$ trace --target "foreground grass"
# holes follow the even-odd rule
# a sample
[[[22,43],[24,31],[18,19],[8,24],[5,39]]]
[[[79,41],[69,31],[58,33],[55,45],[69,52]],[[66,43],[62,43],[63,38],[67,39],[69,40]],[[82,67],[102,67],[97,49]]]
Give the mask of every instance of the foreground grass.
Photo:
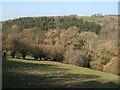
[[[48,88],[53,87],[66,87],[83,88],[118,88],[118,76],[113,74],[105,73],[98,71],[96,71],[89,69],[76,66],[64,64],[56,62],[48,61],[37,61],[31,60],[13,59],[9,59],[7,60],[3,60],[3,88],[23,88],[39,88],[44,87]]]

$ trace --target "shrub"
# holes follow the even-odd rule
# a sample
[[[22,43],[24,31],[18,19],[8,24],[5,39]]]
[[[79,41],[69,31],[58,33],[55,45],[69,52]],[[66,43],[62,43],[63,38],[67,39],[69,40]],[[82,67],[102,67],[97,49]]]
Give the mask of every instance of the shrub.
[[[10,56],[12,56],[12,58],[15,58],[15,50],[11,50],[10,52]]]
[[[100,62],[101,60],[101,64],[106,65],[108,63],[109,59],[109,57],[108,59],[105,55],[105,57],[101,57]]]
[[[118,57],[114,57],[110,60],[109,64],[108,62],[106,66],[105,64],[103,71],[110,73],[116,74],[120,75],[120,72],[118,70],[120,69],[118,69],[120,66],[119,62],[118,61]]]
[[[17,53],[15,58],[20,59],[22,58],[20,57],[22,57],[20,53]]]
[[[103,71],[103,66],[99,60],[94,60],[90,62],[90,65],[91,69],[96,70]]]
[[[42,50],[40,46],[38,45],[33,45],[31,46],[31,50],[30,50],[32,55],[36,61],[41,55],[42,51]]]
[[[62,61],[64,58],[62,53],[56,52],[51,52],[48,56],[47,54],[48,58],[49,58],[53,61]]]
[[[101,64],[106,65],[110,59],[111,57],[111,55],[110,57],[111,53],[105,49],[101,49],[103,50],[98,51],[96,55],[96,59],[98,59],[99,60]]]
[[[98,35],[93,32],[88,32],[90,31],[86,32],[81,32],[80,35],[81,38],[84,39],[85,43],[85,48],[86,46],[89,50],[93,50],[96,46],[96,42],[98,38]]]
[[[24,60],[29,51],[30,47],[29,43],[27,42],[29,41],[27,41],[23,38],[20,36],[19,36],[13,40],[13,48],[14,50],[22,55],[22,56]]]
[[[89,65],[89,61],[87,57],[85,56],[87,56],[87,52],[86,51],[74,50],[67,50],[64,55],[65,60],[64,58],[63,63],[65,63],[75,65],[84,67],[88,67]]]
[[[79,49],[80,50],[84,49],[84,45],[85,47],[86,41],[82,39],[80,40],[76,40],[76,42],[74,44],[74,49]]]
[[[36,59],[35,60],[39,58],[40,58],[40,61],[42,59],[55,61],[59,61],[63,60],[64,56],[63,58],[63,51],[62,51],[60,46],[54,45],[53,46],[49,45],[42,44],[40,45],[32,45],[31,48],[31,52],[32,56]]]
[[[43,47],[43,51],[45,54],[47,59],[49,59],[53,61],[59,61],[63,60],[64,56],[63,58],[63,52],[61,47],[56,45],[50,46],[52,45],[46,45]]]

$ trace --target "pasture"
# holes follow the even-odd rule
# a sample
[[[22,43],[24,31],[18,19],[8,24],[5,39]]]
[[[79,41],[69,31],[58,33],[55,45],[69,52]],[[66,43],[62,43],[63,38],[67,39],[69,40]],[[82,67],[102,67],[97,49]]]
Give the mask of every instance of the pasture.
[[[36,61],[32,60],[14,59],[6,59],[8,60],[3,60],[2,68],[3,84],[3,88],[118,88],[119,84],[118,83],[118,76],[116,75],[103,72],[97,71],[91,69],[75,66],[61,63],[57,62],[49,61]]]

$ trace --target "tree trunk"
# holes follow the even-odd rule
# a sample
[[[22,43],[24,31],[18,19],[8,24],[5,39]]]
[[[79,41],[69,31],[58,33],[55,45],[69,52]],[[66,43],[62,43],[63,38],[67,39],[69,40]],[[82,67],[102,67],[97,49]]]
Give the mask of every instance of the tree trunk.
[[[25,59],[25,55],[23,55],[23,59]]]
[[[15,59],[15,51],[13,51],[11,55],[13,59],[14,57]]]
[[[38,58],[34,57],[34,61],[35,60]]]
[[[87,68],[92,68],[90,66],[90,62],[88,62],[88,64]]]
[[[6,57],[6,53],[4,51],[3,56],[5,59]]]
[[[12,55],[12,58],[15,58],[15,55]]]

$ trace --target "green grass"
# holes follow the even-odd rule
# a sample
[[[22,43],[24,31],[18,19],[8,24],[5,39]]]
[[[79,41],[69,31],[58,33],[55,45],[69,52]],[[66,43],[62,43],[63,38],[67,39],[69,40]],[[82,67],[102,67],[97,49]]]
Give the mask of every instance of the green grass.
[[[80,67],[71,65],[63,64],[58,62],[46,61],[37,61],[31,60],[13,59],[9,59],[7,60],[3,60],[3,88],[38,88],[42,88],[47,87],[45,88],[58,87],[72,88],[70,87],[79,88],[117,88],[118,86],[118,76],[116,75],[102,72]]]
[[[89,16],[91,17],[87,16],[80,16],[77,18],[82,19],[86,21],[93,21],[97,23],[102,23],[109,22],[114,20],[118,20],[118,17],[117,16],[113,16],[101,17],[93,17]]]

